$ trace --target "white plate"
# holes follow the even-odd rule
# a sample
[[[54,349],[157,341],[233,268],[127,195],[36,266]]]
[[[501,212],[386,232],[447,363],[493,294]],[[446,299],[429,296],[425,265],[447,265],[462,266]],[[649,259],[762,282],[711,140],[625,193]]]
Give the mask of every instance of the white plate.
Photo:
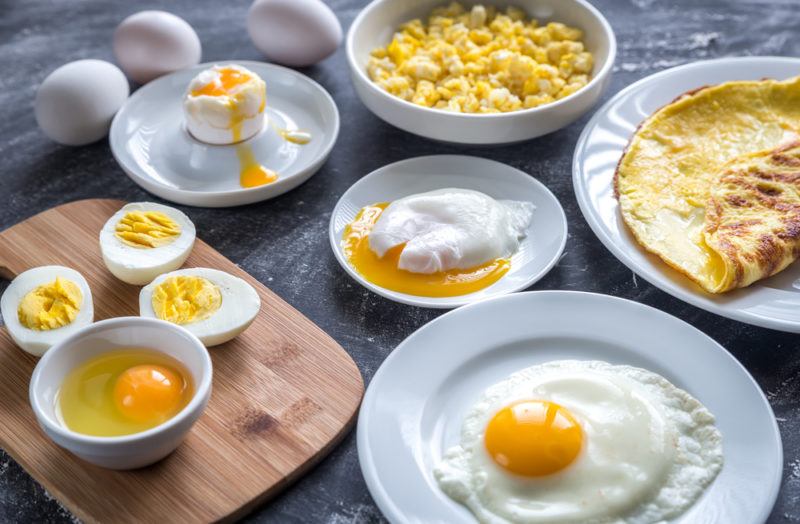
[[[361,285],[382,296],[401,303],[432,308],[453,308],[475,301],[524,289],[539,280],[555,265],[562,253],[567,239],[567,224],[564,212],[555,196],[541,183],[528,174],[499,162],[475,157],[454,155],[441,155],[412,158],[387,165],[362,178],[347,190],[338,202],[332,214],[329,230],[331,246],[340,265]],[[375,285],[366,280],[350,265],[344,254],[341,242],[344,229],[364,206],[394,200],[414,194],[444,188],[456,188],[480,191],[496,199],[506,199],[532,202],[536,207],[525,239],[521,242],[519,251],[512,256],[510,270],[499,280],[485,289],[461,296],[440,298],[422,297],[392,291]]]
[[[613,190],[613,178],[616,166],[630,138],[638,125],[651,114],[683,93],[701,86],[735,80],[755,80],[765,78],[785,79],[800,74],[800,59],[775,57],[747,57],[699,62],[663,71],[633,84],[615,96],[599,110],[586,126],[577,144],[573,161],[573,181],[578,202],[587,222],[604,245],[621,261],[637,274],[661,289],[689,303],[719,315],[755,325],[791,332],[800,332],[800,264],[794,264],[779,274],[745,288],[717,296],[705,292],[687,278],[669,267],[656,256],[648,253],[638,244],[623,222]]]
[[[167,200],[193,206],[218,207],[241,205],[269,199],[291,190],[312,176],[323,164],[333,147],[339,131],[339,115],[334,101],[322,87],[311,79],[292,70],[271,64],[247,61],[205,63],[162,77],[142,87],[130,97],[114,118],[109,137],[112,153],[125,172],[144,189]],[[263,78],[267,86],[267,114],[271,122],[262,132],[247,141],[257,158],[264,166],[277,172],[280,178],[274,183],[252,188],[241,188],[239,181],[239,163],[234,145],[217,146],[205,144],[192,138],[185,129],[182,102],[187,85],[199,72],[213,65],[233,63],[245,66]],[[311,133],[312,141],[304,146],[286,142],[278,133],[278,129],[300,129]]]
[[[440,491],[431,472],[447,448],[457,443],[464,414],[488,386],[527,366],[564,359],[599,360],[641,367],[660,374],[698,399],[714,414],[723,437],[724,465],[722,471],[695,505],[673,522],[718,524],[764,522],[778,495],[783,465],[780,434],[770,406],[752,377],[725,349],[689,324],[651,307],[606,295],[561,291],[544,291],[515,294],[470,305],[442,316],[419,329],[396,348],[377,371],[364,396],[358,420],[357,441],[361,469],[373,499],[390,521],[408,523],[475,523],[471,513]]]

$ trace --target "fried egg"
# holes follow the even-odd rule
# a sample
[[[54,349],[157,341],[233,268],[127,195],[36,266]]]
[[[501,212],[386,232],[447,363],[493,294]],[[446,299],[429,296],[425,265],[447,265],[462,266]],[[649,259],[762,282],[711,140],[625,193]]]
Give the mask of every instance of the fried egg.
[[[0,300],[0,310],[10,336],[21,349],[35,356],[41,356],[53,345],[93,322],[94,314],[91,290],[85,278],[75,270],[61,266],[43,266],[27,270],[20,274],[11,282]]]
[[[656,373],[629,366],[617,366],[598,361],[556,361],[529,367],[488,388],[465,416],[459,444],[447,450],[434,471],[435,480],[447,495],[466,506],[480,522],[567,523],[575,522],[649,524],[676,518],[695,502],[714,479],[723,465],[721,434],[715,426],[713,415],[698,401]]]
[[[156,203],[144,202],[127,204],[123,207],[108,220],[101,231],[99,240],[102,255],[106,266],[112,274],[124,282],[135,285],[147,284],[160,274],[177,269],[185,262],[193,247],[196,235],[195,226],[187,216],[179,210]]]
[[[255,289],[242,279],[221,271],[207,268],[190,268],[167,273],[159,276],[141,290],[139,300],[140,316],[165,320],[182,326],[198,337],[208,348],[228,341],[242,333],[254,320],[260,309],[260,298]]]
[[[389,204],[381,203],[365,207],[345,229],[343,240],[343,250],[351,265],[369,281],[384,288],[419,296],[457,296],[483,289],[500,279],[510,269],[510,257],[519,250],[520,241],[525,237],[535,207],[531,202],[499,201],[477,191],[449,188],[404,197]]]

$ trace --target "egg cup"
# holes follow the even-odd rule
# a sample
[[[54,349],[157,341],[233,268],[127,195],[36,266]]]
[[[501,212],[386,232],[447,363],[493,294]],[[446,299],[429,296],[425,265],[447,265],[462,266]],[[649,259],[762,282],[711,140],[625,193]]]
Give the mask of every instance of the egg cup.
[[[120,317],[94,323],[53,346],[38,363],[32,375],[29,390],[30,403],[41,428],[52,441],[86,461],[105,468],[121,470],[140,468],[161,460],[175,450],[203,412],[210,398],[212,382],[212,362],[206,349],[196,337],[183,328],[161,320],[133,317]],[[77,366],[91,358],[117,348],[143,347],[157,350],[180,361],[192,376],[196,391],[188,405],[172,418],[154,428],[129,435],[110,437],[91,436],[70,430],[60,420],[58,401],[59,390],[66,376]]]

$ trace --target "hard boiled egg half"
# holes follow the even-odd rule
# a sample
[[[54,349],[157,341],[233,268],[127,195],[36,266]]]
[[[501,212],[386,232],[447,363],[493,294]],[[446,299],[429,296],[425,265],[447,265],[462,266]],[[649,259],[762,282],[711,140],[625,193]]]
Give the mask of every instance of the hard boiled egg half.
[[[232,339],[244,331],[254,320],[260,309],[260,299],[255,289],[244,280],[219,270],[204,268],[192,268],[175,271],[159,276],[140,291],[140,316],[161,319],[180,325],[195,335],[208,347],[224,343]]]
[[[21,349],[35,356],[41,356],[53,345],[93,322],[94,316],[92,296],[88,283],[81,274],[74,270],[63,266],[44,266],[28,270],[20,274],[12,281],[0,300],[0,310],[10,336]]]
[[[152,281],[156,276],[179,268],[191,252],[196,236],[195,226],[185,214],[176,209],[156,203],[143,202],[125,205],[107,221],[100,233],[100,246],[104,262],[111,273],[124,282],[135,285],[143,285]]]

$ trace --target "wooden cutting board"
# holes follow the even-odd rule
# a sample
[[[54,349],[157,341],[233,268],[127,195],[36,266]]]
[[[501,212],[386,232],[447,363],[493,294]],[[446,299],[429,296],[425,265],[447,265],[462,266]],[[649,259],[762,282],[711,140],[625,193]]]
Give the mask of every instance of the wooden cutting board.
[[[90,522],[187,522],[229,520],[240,517],[287,486],[323,457],[351,429],[363,392],[363,381],[355,364],[339,345],[312,322],[211,247],[198,239],[185,267],[211,267],[239,276],[255,287],[262,300],[261,311],[252,325],[240,337],[210,350],[214,367],[213,392],[207,408],[184,442],[171,456],[152,466],[131,472],[116,472],[89,465],[53,444],[38,427],[28,400],[28,383],[37,360],[15,346],[5,329],[0,330],[0,445],[57,499],[82,520]],[[121,283],[106,270],[99,251],[98,234],[106,220],[125,203],[112,200],[83,200],[48,210],[0,233],[0,273],[8,279],[31,267],[53,264],[76,268],[88,281],[94,298],[95,320],[138,314],[138,287]]]

